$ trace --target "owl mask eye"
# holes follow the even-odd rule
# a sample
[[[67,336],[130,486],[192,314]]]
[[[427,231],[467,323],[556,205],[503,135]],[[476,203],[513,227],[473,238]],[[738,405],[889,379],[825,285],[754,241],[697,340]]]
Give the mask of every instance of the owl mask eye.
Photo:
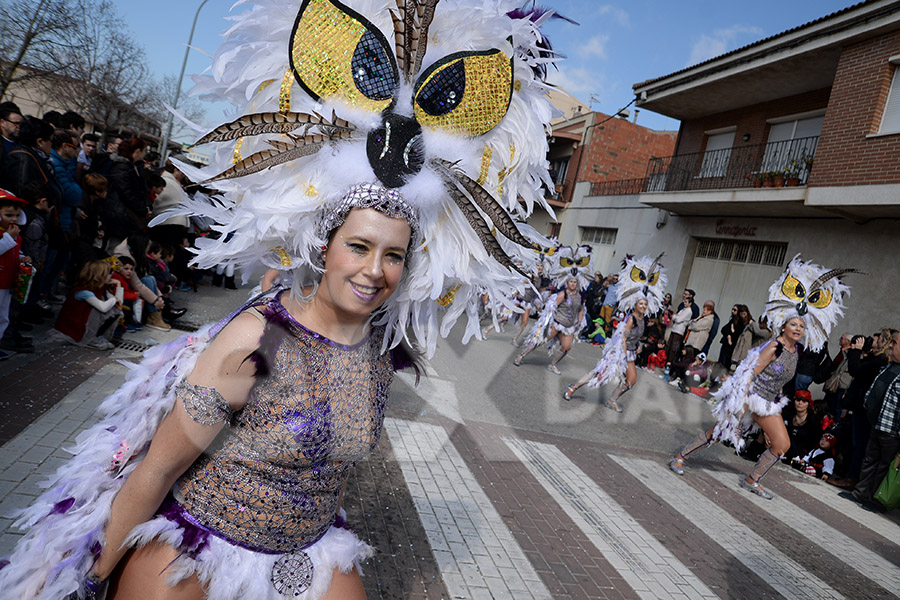
[[[818,289],[810,293],[807,299],[808,304],[817,308],[820,309],[826,308],[832,301],[832,293],[826,289]]]
[[[633,266],[629,277],[635,282],[638,283],[644,283],[647,279],[646,275],[643,270],[642,270],[636,266]]]
[[[389,44],[380,30],[362,16],[335,0],[304,0],[291,33],[290,64],[299,85],[316,100],[332,97],[337,97],[353,107],[380,113],[390,105],[399,81],[397,65]]]
[[[649,276],[648,283],[651,285],[655,285],[657,282],[659,278],[659,271],[655,271],[654,273]]]
[[[578,267],[583,267],[581,268],[588,266],[590,263],[590,256],[584,256],[579,258],[575,261],[575,262]]]
[[[513,78],[512,60],[499,50],[494,49],[482,52],[462,52],[449,55],[427,69],[419,78],[415,87],[415,119],[424,127],[446,130],[456,134],[474,137],[487,133],[501,121],[507,112],[512,95]]]
[[[789,300],[797,302],[803,300],[806,296],[806,291],[804,285],[798,280],[788,273],[782,285],[782,292]]]
[[[572,258],[568,257],[562,257],[558,260],[560,260],[560,265],[565,268],[567,268],[572,267],[575,263],[575,262]]]

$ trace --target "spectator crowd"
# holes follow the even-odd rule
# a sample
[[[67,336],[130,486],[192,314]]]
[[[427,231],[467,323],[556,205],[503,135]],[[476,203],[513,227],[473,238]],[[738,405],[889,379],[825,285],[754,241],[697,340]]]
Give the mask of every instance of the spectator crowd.
[[[23,114],[15,103],[2,102],[0,110],[0,361],[16,353],[33,353],[34,345],[27,332],[51,319],[55,330],[70,343],[106,351],[126,332],[146,327],[166,331],[186,310],[174,306],[170,291],[195,289],[201,274],[189,267],[189,249],[197,235],[214,235],[206,224],[193,222],[184,216],[172,216],[150,228],[151,219],[182,203],[190,192],[203,195],[170,160],[160,169],[158,154],[149,150],[146,141],[133,135],[85,132],[85,120],[75,112],[48,112],[40,118]],[[224,287],[236,289],[232,270]],[[213,280],[222,286],[221,276]]]

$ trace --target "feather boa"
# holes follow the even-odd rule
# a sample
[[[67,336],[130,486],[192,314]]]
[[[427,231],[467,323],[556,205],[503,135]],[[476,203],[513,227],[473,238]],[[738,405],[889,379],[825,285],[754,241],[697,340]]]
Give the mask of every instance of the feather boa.
[[[619,323],[613,335],[604,345],[602,357],[591,372],[592,376],[588,383],[589,387],[596,388],[623,376],[626,370],[627,362],[625,343],[625,326],[628,321],[627,317]]]
[[[526,337],[525,346],[538,346],[546,340],[556,311],[557,303],[550,297],[546,302],[542,311]]]
[[[0,571],[0,585],[5,597],[45,600],[59,600],[79,589],[104,541],[103,531],[110,515],[113,500],[130,474],[141,461],[158,426],[175,405],[175,386],[191,372],[198,356],[221,329],[245,308],[260,300],[258,296],[221,321],[165,345],[148,350],[140,364],[125,363],[131,370],[121,388],[104,400],[98,410],[101,416],[100,422],[78,435],[72,452],[74,456],[43,485],[48,489],[29,507],[16,512],[14,526],[28,530],[9,558],[10,563]]]
[[[788,399],[784,396],[777,402],[769,402],[750,391],[755,369],[759,362],[761,353],[769,344],[764,344],[750,350],[746,358],[739,364],[734,373],[711,397],[717,403],[711,412],[717,421],[713,434],[713,440],[731,442],[736,451],[740,452],[744,445],[744,436],[758,428],[752,417],[754,413],[763,416],[780,413]]]

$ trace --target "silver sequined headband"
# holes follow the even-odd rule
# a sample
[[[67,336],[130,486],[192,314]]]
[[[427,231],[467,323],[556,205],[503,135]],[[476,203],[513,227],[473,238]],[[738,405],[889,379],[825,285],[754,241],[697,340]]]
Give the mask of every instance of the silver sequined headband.
[[[418,245],[420,232],[418,217],[414,209],[404,201],[403,197],[397,190],[385,188],[378,184],[367,184],[354,185],[347,194],[337,202],[333,202],[325,206],[319,218],[316,233],[322,239],[326,239],[330,233],[343,224],[351,208],[372,208],[392,218],[402,218],[408,223],[411,229],[411,247]]]

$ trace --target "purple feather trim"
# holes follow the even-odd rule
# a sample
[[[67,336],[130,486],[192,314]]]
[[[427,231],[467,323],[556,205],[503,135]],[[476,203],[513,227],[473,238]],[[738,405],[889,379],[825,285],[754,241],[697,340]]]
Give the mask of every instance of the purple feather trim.
[[[163,503],[157,513],[177,525],[182,532],[182,541],[179,547],[180,553],[195,559],[209,544],[210,532],[196,525],[186,517],[185,510],[170,496]]]
[[[56,503],[49,514],[51,515],[58,514],[63,514],[67,513],[70,508],[74,505],[75,501],[75,497],[70,497]]]

